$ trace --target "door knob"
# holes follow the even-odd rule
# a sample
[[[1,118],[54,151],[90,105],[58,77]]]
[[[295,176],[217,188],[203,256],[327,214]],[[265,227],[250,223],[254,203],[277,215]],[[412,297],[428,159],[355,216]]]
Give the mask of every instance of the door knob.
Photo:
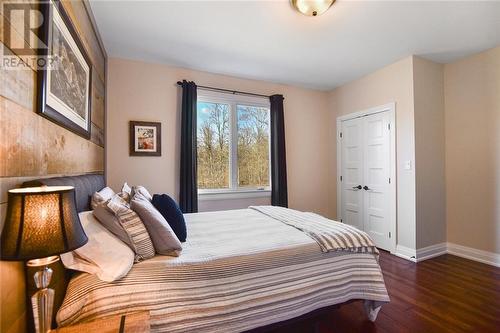
[[[362,186],[360,185],[356,186],[354,186],[351,188],[361,190],[362,188]]]
[[[366,185],[362,188],[365,190],[372,190],[367,186]]]

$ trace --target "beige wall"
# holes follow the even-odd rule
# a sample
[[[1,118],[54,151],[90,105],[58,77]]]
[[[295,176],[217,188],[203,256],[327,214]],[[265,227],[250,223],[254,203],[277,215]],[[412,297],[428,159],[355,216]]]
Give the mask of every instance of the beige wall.
[[[413,87],[413,57],[408,57],[361,78],[337,88],[330,93],[330,107],[332,111],[330,120],[331,134],[335,133],[336,118],[340,116],[374,107],[392,102],[396,102],[397,142],[397,186],[398,196],[397,209],[398,231],[398,245],[402,245],[411,249],[415,249],[416,239],[415,184],[415,170],[403,170],[403,162],[410,161],[414,166],[415,156]],[[336,152],[335,144],[331,144],[331,159],[335,160]],[[333,179],[336,179],[335,163],[332,164]],[[331,192],[335,193],[336,184],[333,180]],[[335,142],[334,135],[329,142]]]
[[[491,252],[500,253],[500,46],[493,49],[444,66],[444,74],[446,147],[446,185],[447,197],[446,204],[448,241],[457,244]]]
[[[493,49],[450,64],[441,65],[414,56],[402,60],[340,87],[330,93],[329,101],[332,111],[331,125],[334,129],[336,117],[390,102],[396,101],[398,181],[398,244],[413,249],[420,249],[431,245],[448,242],[496,253],[500,251],[500,47]],[[413,170],[404,170],[402,164],[408,160],[412,160]],[[332,166],[336,165],[334,151],[330,158]]]
[[[0,227],[4,223],[7,200],[7,190],[17,186],[27,180],[64,174],[78,174],[90,172],[104,172],[105,64],[105,53],[100,47],[89,16],[82,2],[72,2],[64,1],[63,4],[75,26],[77,32],[82,38],[83,45],[89,54],[93,65],[91,98],[92,112],[92,138],[88,140],[73,133],[37,114],[35,101],[37,93],[35,69],[27,67],[23,70],[1,69],[0,76]],[[25,303],[26,299],[24,265],[20,262],[9,262],[1,261],[0,266],[0,332],[11,333],[20,333],[26,330],[27,320]],[[0,52],[3,56],[4,51],[17,57],[6,44],[5,36],[0,32]],[[19,42],[24,37],[15,34],[12,41]],[[0,16],[2,26],[4,17]]]
[[[277,93],[284,95],[289,205],[293,208],[313,211],[329,216],[335,216],[334,204],[335,198],[329,190],[330,174],[330,154],[335,143],[331,141],[327,93],[284,85],[243,79],[162,65],[121,59],[111,58],[108,65],[108,113],[107,124],[109,149],[107,156],[108,184],[118,190],[124,181],[134,184],[142,184],[155,193],[168,193],[177,198],[179,185],[180,108],[179,101],[180,88],[176,85],[177,81],[185,79],[194,81],[198,84],[245,91],[269,95]],[[131,120],[158,121],[162,122],[162,157],[130,157],[128,150],[128,122]],[[208,209],[206,203],[202,203],[203,208]]]
[[[177,196],[178,176],[179,114],[177,81],[184,78],[204,84],[268,94],[283,93],[285,98],[290,205],[295,208],[316,211],[332,217],[336,217],[336,169],[335,120],[339,116],[395,101],[397,122],[398,244],[413,250],[447,241],[488,251],[499,252],[500,218],[500,164],[499,59],[500,47],[451,64],[441,65],[414,56],[408,57],[366,76],[326,93],[270,83],[241,79],[178,68],[112,58],[110,65],[110,90],[109,108],[113,110],[108,123],[113,149],[108,156],[108,167],[111,185],[119,187],[123,181],[142,182],[156,192],[167,192]],[[149,120],[162,120],[164,128],[164,156],[159,158],[128,158],[127,143],[127,122],[132,119]],[[202,203],[203,209],[221,209],[226,205]],[[404,170],[403,163],[411,160],[412,170]],[[235,208],[248,203],[234,201]]]
[[[443,65],[432,62],[418,57],[413,57],[414,106],[415,126],[415,159],[416,181],[416,248],[418,249],[432,245],[446,242],[446,214],[445,159],[444,86]]]

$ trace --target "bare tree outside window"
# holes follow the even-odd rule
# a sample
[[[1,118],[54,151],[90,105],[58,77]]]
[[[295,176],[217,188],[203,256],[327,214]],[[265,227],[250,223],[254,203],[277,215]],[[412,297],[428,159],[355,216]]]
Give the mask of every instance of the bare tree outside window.
[[[237,105],[238,125],[238,185],[241,187],[248,187],[257,188],[269,186],[269,109],[260,107],[247,106]]]
[[[220,189],[229,187],[229,105],[225,104],[199,102],[197,106],[197,116],[198,130],[197,141],[198,163],[198,188],[203,189]]]
[[[198,126],[197,141],[198,163],[198,188],[202,190],[227,189],[264,189],[270,186],[269,163],[270,122],[269,115],[269,108],[235,103],[224,103],[199,101],[197,107],[197,118]]]

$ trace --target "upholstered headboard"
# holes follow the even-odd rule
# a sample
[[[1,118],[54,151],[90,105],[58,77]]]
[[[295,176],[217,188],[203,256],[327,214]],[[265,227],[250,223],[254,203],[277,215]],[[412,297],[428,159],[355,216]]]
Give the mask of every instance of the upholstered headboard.
[[[93,193],[100,190],[106,186],[103,174],[86,174],[84,175],[57,177],[33,180],[22,183],[22,187],[32,187],[45,185],[50,186],[71,186],[75,187],[75,191],[76,203],[78,212],[90,210],[90,201]],[[51,282],[50,287],[55,290],[55,298],[53,316],[53,327],[55,327],[55,316],[63,301],[68,284],[71,277],[71,271],[65,269],[60,260],[50,266],[54,271]],[[27,311],[29,319],[28,332],[34,332],[31,307],[30,298],[37,290],[35,286],[32,278],[37,269],[33,268],[27,268],[26,272],[27,282]]]
[[[79,212],[90,210],[90,199],[93,193],[100,190],[105,187],[104,175],[100,174],[86,174],[84,175],[59,177],[40,179],[29,181],[22,184],[23,187],[28,187],[45,185],[50,186],[71,186],[75,187],[76,201],[78,213]]]

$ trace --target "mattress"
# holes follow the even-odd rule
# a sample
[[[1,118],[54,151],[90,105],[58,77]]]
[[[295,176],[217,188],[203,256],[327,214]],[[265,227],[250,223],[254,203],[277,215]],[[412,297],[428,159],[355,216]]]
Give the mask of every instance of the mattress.
[[[342,251],[323,253],[318,243],[301,231],[252,209],[186,214],[188,238],[179,257],[158,256],[134,265],[126,277],[112,283],[100,281],[95,275],[80,273],[73,277],[69,284],[64,301],[57,315],[58,324],[62,326],[93,320],[106,316],[141,311],[150,311],[152,332],[239,332],[293,318],[317,309],[355,299],[365,300],[375,309],[389,300],[376,253],[357,253]]]

